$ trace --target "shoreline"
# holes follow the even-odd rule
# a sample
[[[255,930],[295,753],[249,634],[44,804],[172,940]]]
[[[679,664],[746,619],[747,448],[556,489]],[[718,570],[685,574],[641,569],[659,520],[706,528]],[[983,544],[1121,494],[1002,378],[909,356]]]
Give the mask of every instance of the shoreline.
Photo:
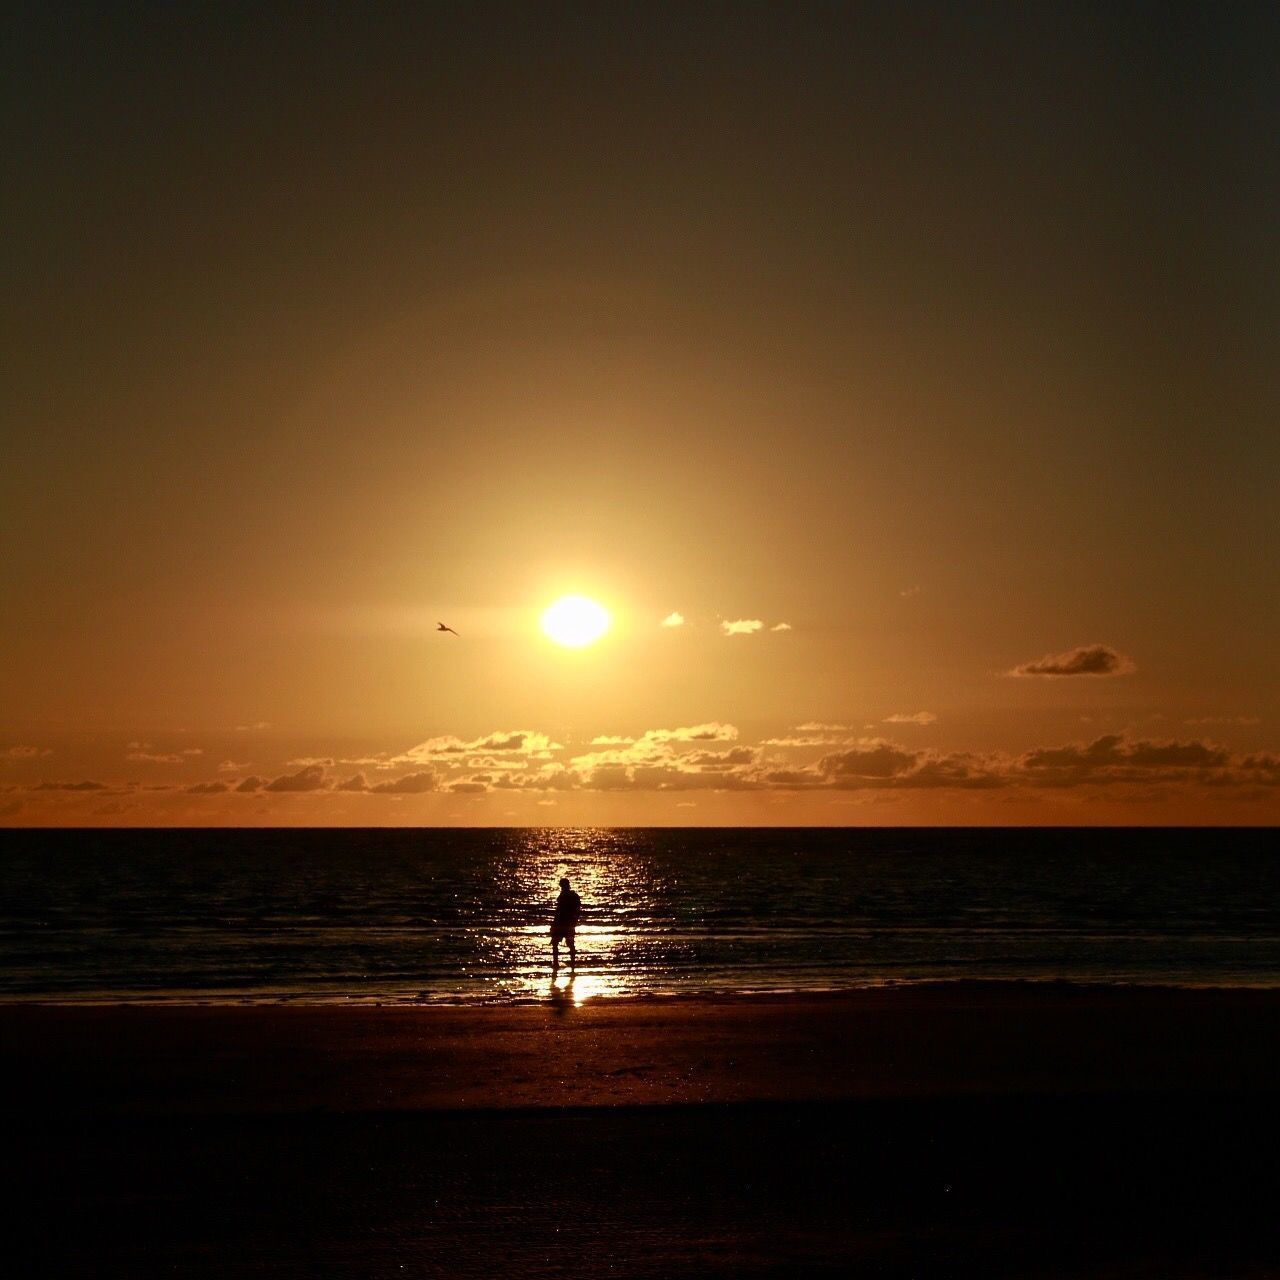
[[[1280,976],[1268,981],[1241,982],[1042,977],[958,978],[889,978],[848,984],[759,988],[731,988],[715,986],[677,990],[590,994],[574,1002],[575,1007],[699,1002],[720,1003],[819,1000],[890,991],[993,992],[1027,989],[1066,992],[1133,991],[1155,993],[1212,992],[1280,992]],[[172,993],[112,992],[97,994],[0,994],[0,1017],[8,1009],[166,1009],[329,1008],[438,1010],[483,1009],[494,1010],[535,1008],[553,1003],[549,994],[481,997],[440,995],[279,990],[248,994],[222,989],[205,990],[179,989]],[[607,972],[583,967],[579,974]]]
[[[1280,990],[1251,988],[1177,989],[1027,983],[890,986],[820,995],[567,1001],[514,1006],[302,1004],[0,1005],[0,1065],[13,1085],[0,1100],[0,1114],[12,1117],[55,1113],[160,1114],[413,1111],[765,1101],[843,1101],[878,1098],[1280,1091],[1272,1065],[1280,1053]]]

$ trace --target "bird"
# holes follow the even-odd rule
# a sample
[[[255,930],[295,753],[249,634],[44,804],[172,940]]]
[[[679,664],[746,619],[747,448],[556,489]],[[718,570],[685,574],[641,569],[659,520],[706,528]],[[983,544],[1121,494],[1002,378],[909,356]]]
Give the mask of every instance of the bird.
[[[442,622],[438,622],[437,627],[438,632],[455,634],[455,636],[459,634],[453,628],[448,626]]]

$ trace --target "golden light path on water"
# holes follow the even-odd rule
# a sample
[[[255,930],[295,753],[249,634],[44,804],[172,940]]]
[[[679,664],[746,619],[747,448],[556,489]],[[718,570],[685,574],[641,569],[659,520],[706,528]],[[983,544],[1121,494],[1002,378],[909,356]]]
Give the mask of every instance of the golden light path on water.
[[[505,927],[485,930],[479,937],[481,980],[511,1000],[542,1000],[577,1005],[589,1000],[654,991],[673,945],[668,923],[677,883],[615,833],[564,831],[546,832],[507,859],[501,871],[510,877],[508,888],[512,904]],[[553,971],[550,928],[560,878],[567,876],[583,901],[583,915],[577,931],[577,964],[570,968],[567,946],[560,945],[560,968]],[[494,975],[490,983],[483,977],[486,969]]]

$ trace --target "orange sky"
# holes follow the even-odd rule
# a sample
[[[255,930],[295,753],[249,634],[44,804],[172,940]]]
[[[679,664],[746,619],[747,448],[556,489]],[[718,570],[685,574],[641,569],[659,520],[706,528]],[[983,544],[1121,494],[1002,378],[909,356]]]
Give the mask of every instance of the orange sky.
[[[1276,119],[1275,15],[1238,10],[1210,20],[1128,7],[799,10],[693,6],[676,18],[595,8],[487,7],[451,12],[387,5],[377,13],[143,9],[20,15],[6,48],[5,374],[0,429],[0,824],[1275,822],[1280,815],[1276,489],[1280,169],[1266,122]],[[580,652],[556,648],[539,632],[538,613],[566,591],[591,595],[614,613],[611,632]]]

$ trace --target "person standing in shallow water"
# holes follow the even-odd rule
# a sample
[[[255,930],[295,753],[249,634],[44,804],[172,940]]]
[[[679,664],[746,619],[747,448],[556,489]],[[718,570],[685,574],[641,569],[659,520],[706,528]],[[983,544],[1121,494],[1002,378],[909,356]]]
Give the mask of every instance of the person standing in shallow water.
[[[581,897],[571,889],[570,880],[566,877],[559,880],[560,890],[550,931],[553,955],[553,969],[559,969],[559,945],[562,940],[567,942],[571,968],[576,967],[576,955],[575,934],[582,910]]]

